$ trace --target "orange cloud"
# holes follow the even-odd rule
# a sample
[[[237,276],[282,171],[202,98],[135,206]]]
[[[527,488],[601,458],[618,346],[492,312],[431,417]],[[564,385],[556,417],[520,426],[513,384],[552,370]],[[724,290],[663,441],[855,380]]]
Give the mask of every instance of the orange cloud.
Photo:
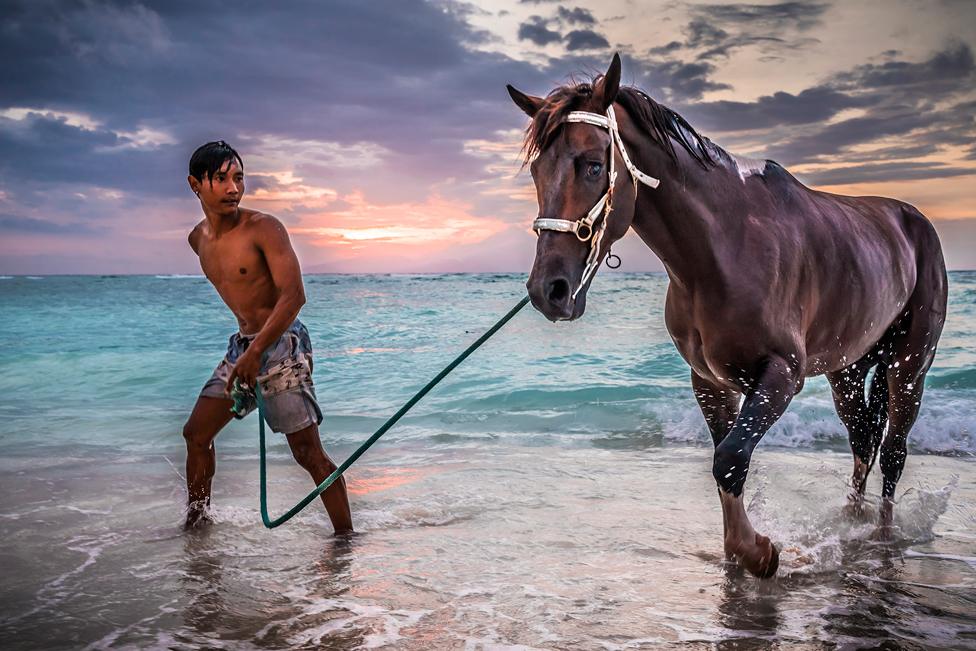
[[[304,219],[302,225],[289,229],[293,234],[305,237],[313,246],[333,248],[336,252],[360,250],[367,247],[378,255],[403,252],[431,251],[481,242],[506,229],[507,225],[500,220],[475,216],[471,212],[471,205],[450,200],[436,194],[430,196],[422,203],[371,204],[360,191],[342,198],[347,205],[345,209],[321,213]]]

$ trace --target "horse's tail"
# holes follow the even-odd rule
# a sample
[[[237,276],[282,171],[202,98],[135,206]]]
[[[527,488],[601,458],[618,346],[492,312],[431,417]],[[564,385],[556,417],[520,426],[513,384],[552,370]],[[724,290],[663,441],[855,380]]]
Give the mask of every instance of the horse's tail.
[[[868,474],[872,469],[878,454],[888,419],[888,411],[889,395],[888,384],[886,375],[887,365],[882,361],[875,366],[871,379],[868,397],[868,417],[870,429],[872,455],[868,467]]]

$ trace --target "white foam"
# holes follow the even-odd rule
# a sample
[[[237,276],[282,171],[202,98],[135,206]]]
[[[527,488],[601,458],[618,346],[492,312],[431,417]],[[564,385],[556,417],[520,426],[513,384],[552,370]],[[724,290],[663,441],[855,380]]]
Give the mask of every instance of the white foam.
[[[862,513],[855,517],[845,513],[843,506],[846,502],[843,491],[835,491],[836,498],[811,502],[800,495],[784,504],[778,495],[777,505],[769,506],[767,496],[767,475],[761,467],[754,472],[748,511],[757,529],[769,536],[781,550],[780,565],[783,575],[813,575],[837,571],[850,563],[850,550],[869,543],[870,535],[876,529],[878,496],[866,495]],[[899,496],[894,511],[893,541],[900,544],[920,544],[930,542],[935,536],[934,529],[939,519],[947,510],[952,493],[958,484],[958,476],[952,475],[945,486],[934,489],[921,486],[911,487]],[[958,557],[963,562],[970,562],[969,557]],[[837,476],[838,485],[843,480]]]

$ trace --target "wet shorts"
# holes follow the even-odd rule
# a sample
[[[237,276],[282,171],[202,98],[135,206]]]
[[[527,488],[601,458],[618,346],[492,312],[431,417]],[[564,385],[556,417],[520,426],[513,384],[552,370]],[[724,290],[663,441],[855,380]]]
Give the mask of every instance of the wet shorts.
[[[268,348],[263,358],[258,377],[264,401],[266,421],[273,431],[289,434],[322,422],[322,414],[316,398],[312,380],[312,349],[308,331],[297,318],[293,323],[273,345]],[[201,391],[201,396],[231,399],[225,387],[234,365],[256,336],[237,333],[230,336],[227,353]],[[246,399],[246,411],[241,415],[235,415],[239,419],[256,408],[256,399],[251,391]]]

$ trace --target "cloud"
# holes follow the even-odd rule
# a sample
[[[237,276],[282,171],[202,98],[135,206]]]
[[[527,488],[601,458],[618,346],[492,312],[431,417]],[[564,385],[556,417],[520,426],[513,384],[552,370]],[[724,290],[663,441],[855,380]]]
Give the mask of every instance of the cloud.
[[[861,99],[827,86],[819,86],[806,89],[795,95],[784,91],[760,97],[752,102],[724,100],[697,104],[694,108],[695,114],[705,128],[732,131],[767,128],[780,125],[793,125],[827,121],[842,110],[872,104],[871,98]]]
[[[705,61],[720,58],[728,58],[736,50],[750,46],[756,46],[769,57],[785,50],[797,49],[818,42],[815,38],[799,35],[820,23],[830,5],[819,3],[786,2],[772,5],[742,4],[716,4],[694,5],[691,10],[691,18],[683,30],[685,42],[673,41],[667,45],[651,48],[650,54],[672,53],[680,49],[694,50],[698,60]]]
[[[518,31],[518,38],[521,40],[528,40],[540,46],[544,46],[552,43],[559,42],[563,39],[562,33],[549,29],[548,25],[549,21],[537,15],[533,15],[525,22],[520,25]]]
[[[829,4],[810,2],[786,2],[774,4],[748,4],[742,3],[697,5],[695,10],[720,22],[753,28],[757,26],[770,30],[779,30],[792,28],[802,31],[808,30],[820,24],[824,15],[829,8]]]
[[[743,48],[752,56],[794,56],[831,25],[831,10],[823,3],[675,5],[659,17],[670,22],[660,45],[635,53],[645,43],[618,43],[621,23],[607,18],[605,30],[588,6],[530,0],[501,22],[474,4],[450,0],[294,1],[287,11],[261,4],[234,13],[209,5],[127,3],[120,0],[58,4],[15,0],[5,3],[0,54],[0,211],[6,215],[5,230],[20,242],[51,241],[61,236],[43,229],[105,229],[112,237],[105,251],[154,237],[160,266],[185,249],[185,227],[200,217],[185,182],[188,155],[202,142],[225,138],[242,152],[248,174],[248,202],[300,228],[339,228],[347,225],[322,221],[327,214],[353,220],[357,207],[380,219],[381,232],[350,220],[358,236],[390,235],[392,239],[355,240],[324,232],[318,237],[345,243],[313,247],[310,233],[298,237],[308,252],[323,256],[365,245],[384,247],[381,262],[410,249],[420,265],[424,246],[406,242],[417,234],[394,230],[393,210],[455,209],[468,220],[457,231],[482,232],[481,222],[507,224],[509,229],[467,246],[524,245],[516,234],[535,209],[531,185],[511,150],[526,120],[505,95],[506,82],[538,95],[571,72],[605,70],[611,41],[623,52],[625,79],[681,111],[695,124],[827,180],[841,167],[868,176],[953,174],[967,156],[976,157],[973,55],[969,45],[953,42],[918,60],[883,43],[875,59],[836,62],[840,70],[804,87],[791,86],[754,98],[701,102],[712,91],[734,90],[718,68]],[[541,13],[515,26],[519,39],[506,32],[518,15]],[[133,266],[151,252],[148,244],[131,255]],[[905,165],[921,157],[944,165]],[[98,256],[91,238],[87,244],[94,265]],[[436,232],[437,224],[423,221],[426,232]],[[506,47],[482,47],[495,40]]]
[[[605,37],[592,30],[583,29],[570,31],[566,36],[566,46],[569,51],[592,49],[609,48],[609,43]]]
[[[917,62],[910,62],[902,60],[889,60],[879,64],[867,64],[856,66],[852,71],[839,74],[834,82],[836,86],[856,91],[868,89],[889,91],[896,88],[898,92],[912,91],[929,93],[957,89],[959,81],[971,79],[976,71],[976,60],[970,47],[963,43],[952,43],[925,61]]]
[[[105,232],[104,228],[81,222],[57,223],[45,220],[0,213],[0,232],[8,233],[16,233],[73,236],[95,235]]]
[[[596,25],[596,20],[593,15],[589,10],[579,7],[575,7],[571,9],[561,6],[557,9],[557,17],[562,21],[571,24],[592,25]]]
[[[654,93],[663,93],[662,101],[673,103],[683,103],[699,99],[706,92],[732,88],[727,84],[714,81],[710,78],[715,69],[713,64],[706,62],[687,63],[673,60],[645,63],[642,70],[643,85]]]
[[[906,161],[902,162],[879,163],[838,167],[814,172],[802,173],[803,182],[816,186],[847,185],[856,183],[875,182],[889,182],[976,175],[976,168],[957,167],[938,162],[918,162]]]
[[[943,147],[968,147],[976,138],[976,124],[972,119],[976,106],[972,91],[976,82],[976,64],[969,46],[953,43],[919,61],[893,59],[894,53],[887,53],[885,62],[853,66],[795,94],[781,91],[748,102],[727,100],[687,104],[686,116],[699,128],[731,134],[753,134],[739,139],[752,140],[750,151],[788,165],[891,160],[937,154]],[[688,87],[668,81],[679,103],[695,98],[711,81],[712,67],[686,72],[693,83]],[[904,178],[936,178],[941,170],[949,177],[957,173],[954,167],[894,167],[875,167],[875,173],[904,174]],[[831,183],[839,179],[829,176]]]

